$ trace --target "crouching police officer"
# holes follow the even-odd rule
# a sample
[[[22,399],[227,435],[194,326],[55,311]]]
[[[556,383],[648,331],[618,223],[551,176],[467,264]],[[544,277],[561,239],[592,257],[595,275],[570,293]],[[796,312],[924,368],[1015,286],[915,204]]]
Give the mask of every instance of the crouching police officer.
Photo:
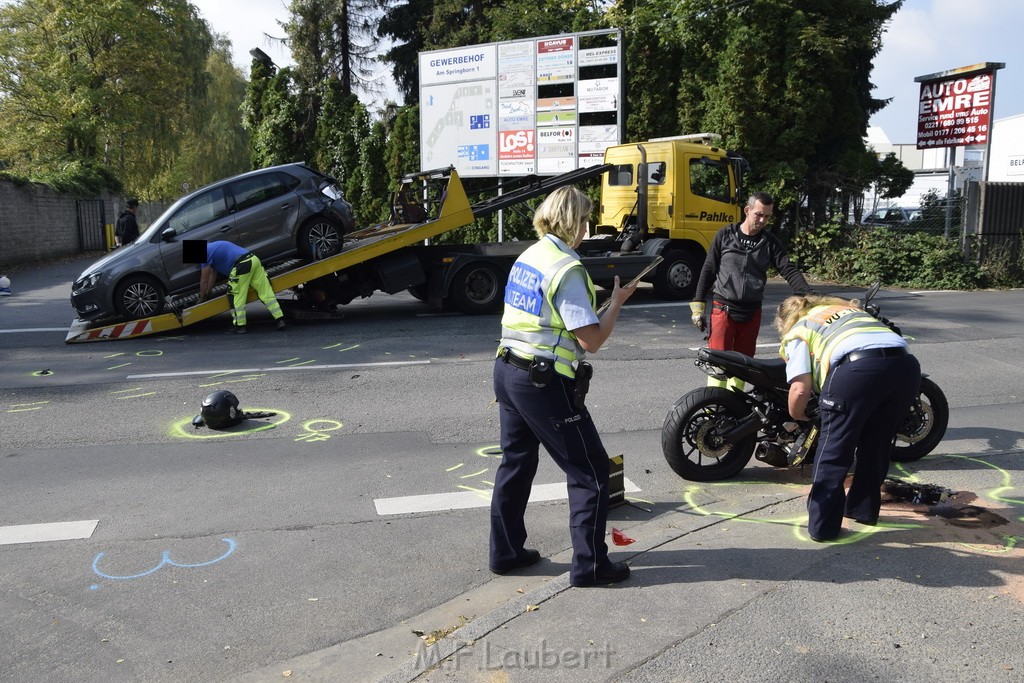
[[[580,190],[567,185],[552,192],[535,213],[533,224],[540,240],[521,255],[512,268],[505,291],[502,337],[493,373],[494,389],[500,412],[502,461],[497,471],[491,507],[490,570],[500,575],[539,562],[539,551],[525,548],[526,532],[524,516],[538,462],[541,443],[567,476],[573,553],[569,580],[576,587],[620,582],[630,575],[627,564],[610,562],[605,541],[609,474],[608,456],[584,402],[590,376],[590,366],[582,360],[584,352],[596,352],[610,336],[623,303],[634,293],[636,286],[621,288],[616,277],[609,307],[599,319],[595,312],[596,295],[593,283],[575,251],[586,234],[592,203]]]
[[[229,332],[239,334],[246,332],[246,306],[249,288],[254,289],[275,320],[277,330],[283,330],[285,326],[282,310],[259,258],[241,247],[227,241],[214,241],[207,244],[206,260],[201,267],[199,302],[204,301],[215,284],[218,273],[228,277],[229,293],[233,326]]]
[[[889,468],[891,446],[900,425],[918,394],[921,374],[918,360],[908,352],[906,340],[852,302],[833,297],[797,295],[782,301],[775,324],[782,337],[781,356],[787,361],[787,379],[790,384],[788,407],[793,419],[807,420],[806,407],[813,393],[819,394],[818,404],[821,423],[808,503],[808,535],[817,542],[838,537],[844,516],[865,525],[876,525],[881,505],[881,487]],[[855,470],[848,495],[843,484],[852,464]]]

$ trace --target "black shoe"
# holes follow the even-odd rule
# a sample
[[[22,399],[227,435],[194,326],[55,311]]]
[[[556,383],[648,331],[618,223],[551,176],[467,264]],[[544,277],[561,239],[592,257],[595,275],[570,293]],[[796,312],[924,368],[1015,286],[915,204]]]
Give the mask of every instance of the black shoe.
[[[276,323],[275,329],[279,331],[286,329],[286,327],[285,323],[283,319],[278,319]]]
[[[246,332],[245,326],[234,326],[225,333],[229,334],[245,334]]]
[[[594,575],[575,580],[570,581],[571,585],[577,587],[585,587],[603,585],[607,585],[621,582],[627,579],[630,574],[630,567],[624,562],[610,563],[598,569]]]
[[[539,551],[534,549],[525,549],[522,555],[514,561],[506,565],[497,566],[491,566],[490,571],[495,574],[501,575],[537,564],[541,559],[541,555]]]
[[[848,519],[850,519],[859,524],[870,526],[876,526],[878,521],[878,517],[872,518],[858,518],[847,515],[843,515]]]

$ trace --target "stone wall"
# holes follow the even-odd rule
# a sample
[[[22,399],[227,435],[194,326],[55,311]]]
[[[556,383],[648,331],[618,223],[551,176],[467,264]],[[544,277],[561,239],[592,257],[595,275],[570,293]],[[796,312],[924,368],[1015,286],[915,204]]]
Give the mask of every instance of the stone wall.
[[[0,179],[0,266],[12,265],[51,258],[82,253],[82,246],[79,234],[76,197],[58,193],[43,185],[31,183],[17,184]],[[123,199],[107,194],[103,194],[106,224],[112,224],[116,218],[115,210],[123,204]]]

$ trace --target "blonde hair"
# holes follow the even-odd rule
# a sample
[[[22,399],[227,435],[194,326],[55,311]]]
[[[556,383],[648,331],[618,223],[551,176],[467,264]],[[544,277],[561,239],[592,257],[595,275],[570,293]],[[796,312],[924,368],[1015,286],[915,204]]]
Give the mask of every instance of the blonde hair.
[[[811,308],[826,305],[859,308],[859,302],[855,300],[848,300],[833,296],[829,296],[805,294],[806,295],[793,295],[784,300],[779,306],[775,323],[775,327],[783,337]]]
[[[563,186],[553,191],[535,211],[533,223],[537,235],[541,238],[550,233],[572,246],[576,239],[581,225],[588,220],[594,203],[581,191],[573,186]]]

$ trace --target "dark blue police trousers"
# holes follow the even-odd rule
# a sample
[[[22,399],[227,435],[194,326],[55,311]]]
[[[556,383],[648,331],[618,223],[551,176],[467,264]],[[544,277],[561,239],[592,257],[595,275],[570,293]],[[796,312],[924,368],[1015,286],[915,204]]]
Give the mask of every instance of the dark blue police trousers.
[[[608,508],[609,460],[589,412],[575,409],[572,398],[574,382],[556,373],[549,384],[542,388],[534,387],[527,371],[497,358],[493,374],[494,388],[500,411],[502,460],[497,471],[491,505],[490,567],[509,566],[522,556],[527,536],[524,517],[532,485],[539,464],[539,447],[542,443],[556,463],[566,473],[573,554],[570,576],[574,582],[595,578],[596,568],[607,566],[606,523]]]
[[[842,363],[830,370],[820,396],[821,431],[814,460],[812,485],[808,500],[808,532],[815,540],[829,540],[838,536],[844,516],[869,523],[877,521],[881,503],[881,486],[888,473],[891,447],[897,431],[919,391],[921,365],[913,355],[899,357],[873,357]],[[854,468],[852,483],[848,495],[844,489],[844,482],[852,464]]]

